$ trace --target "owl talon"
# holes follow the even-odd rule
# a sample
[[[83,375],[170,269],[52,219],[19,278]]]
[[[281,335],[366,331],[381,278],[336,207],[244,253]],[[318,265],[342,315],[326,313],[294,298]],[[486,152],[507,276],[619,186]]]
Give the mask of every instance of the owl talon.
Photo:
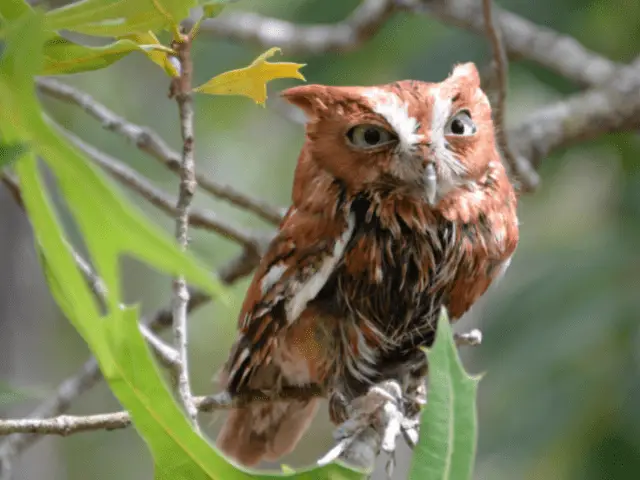
[[[406,417],[405,408],[406,400],[399,385],[396,381],[386,381],[371,387],[367,393],[353,400],[347,409],[351,412],[351,417],[338,426],[334,432],[334,437],[338,444],[317,462],[323,465],[340,457],[344,460],[357,466],[369,466],[381,450],[390,456],[387,465],[387,472],[392,472],[395,465],[395,453],[397,445],[397,439],[401,434],[414,445],[417,441],[417,427],[419,423],[419,416]]]

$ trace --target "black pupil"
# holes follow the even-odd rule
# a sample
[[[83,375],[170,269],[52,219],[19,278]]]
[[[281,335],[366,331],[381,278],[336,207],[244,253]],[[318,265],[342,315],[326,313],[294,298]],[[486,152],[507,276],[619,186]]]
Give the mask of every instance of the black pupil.
[[[463,134],[464,132],[464,123],[459,119],[454,119],[452,122],[451,127],[451,131],[455,134]]]
[[[371,145],[375,145],[379,143],[381,139],[381,135],[379,131],[376,129],[370,128],[365,130],[364,135],[364,139],[367,144]]]

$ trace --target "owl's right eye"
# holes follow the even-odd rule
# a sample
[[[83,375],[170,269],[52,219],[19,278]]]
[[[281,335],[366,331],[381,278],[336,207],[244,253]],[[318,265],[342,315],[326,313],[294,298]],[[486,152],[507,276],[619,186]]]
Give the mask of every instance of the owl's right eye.
[[[366,124],[364,125],[357,125],[349,130],[346,135],[351,144],[356,147],[365,149],[377,147],[388,144],[396,140],[395,136],[387,130],[379,126]]]

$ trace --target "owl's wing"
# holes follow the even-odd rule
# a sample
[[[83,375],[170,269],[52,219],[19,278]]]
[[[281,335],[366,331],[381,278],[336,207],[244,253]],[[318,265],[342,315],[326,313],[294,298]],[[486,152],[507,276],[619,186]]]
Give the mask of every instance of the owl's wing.
[[[298,319],[308,303],[318,294],[342,258],[345,248],[353,233],[355,219],[351,216],[340,218],[328,218],[291,207],[281,225],[280,230],[265,254],[247,292],[239,320],[240,337],[235,344],[226,365],[226,389],[232,393],[242,390],[255,372],[256,368],[267,365],[271,358],[278,334]]]

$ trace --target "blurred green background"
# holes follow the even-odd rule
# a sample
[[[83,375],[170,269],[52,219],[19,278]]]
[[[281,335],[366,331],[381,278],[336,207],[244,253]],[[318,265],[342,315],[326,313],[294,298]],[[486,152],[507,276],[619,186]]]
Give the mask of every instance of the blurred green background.
[[[480,435],[475,479],[620,480],[640,478],[640,149],[638,134],[617,134],[546,157],[541,168],[542,188],[520,201],[521,242],[509,272],[456,327],[460,330],[483,329],[483,346],[461,352],[468,371],[485,374],[479,392]],[[5,190],[0,189],[0,405],[0,415],[17,417],[30,411],[63,378],[74,373],[87,357],[87,348],[57,309],[49,295],[34,254],[28,223]],[[288,203],[294,167],[303,139],[303,130],[270,107],[276,92],[295,83],[280,80],[269,85],[271,97],[264,110],[243,97],[197,97],[197,161],[201,172],[284,207]],[[374,38],[355,52],[317,56],[285,55],[281,59],[309,64],[302,70],[310,83],[373,84],[408,78],[439,82],[456,62],[473,61],[485,66],[491,55],[485,39],[443,25],[431,17],[396,14]],[[46,437],[24,455],[16,467],[16,480],[152,479],[152,464],[142,441],[130,430],[81,434],[65,439]],[[575,37],[587,47],[622,63],[640,53],[640,2],[616,0],[505,0],[499,4],[536,22]],[[106,70],[62,79],[87,91],[132,121],[153,126],[176,148],[179,136],[176,105],[166,97],[168,82],[161,70],[137,53]],[[216,388],[212,380],[228,352],[248,279],[235,285],[230,307],[209,305],[190,319],[191,363],[194,392],[204,395]],[[120,138],[105,131],[76,108],[45,98],[48,109],[58,122],[139,170],[171,194],[178,192],[176,178]],[[577,90],[571,83],[524,60],[511,65],[508,120],[511,125],[542,104]],[[357,5],[357,0],[243,0],[230,8],[254,11],[298,22],[331,22],[340,20]],[[215,74],[249,64],[263,49],[203,37],[195,46],[196,83],[202,83]],[[127,300],[141,303],[144,312],[151,312],[169,302],[170,281],[135,263],[125,262]],[[295,454],[283,460],[292,465],[309,463],[332,445],[330,425],[323,411]],[[236,245],[207,233],[192,230],[193,248],[212,269],[240,250]],[[74,403],[72,413],[113,411],[119,407],[103,383]],[[214,209],[221,217],[253,229],[267,228],[260,220],[198,193],[196,203]],[[172,232],[172,221],[125,191],[154,220]],[[207,432],[213,435],[221,420],[216,414],[202,417]],[[404,449],[397,474],[402,479],[408,452]],[[24,389],[27,399],[6,392]]]

